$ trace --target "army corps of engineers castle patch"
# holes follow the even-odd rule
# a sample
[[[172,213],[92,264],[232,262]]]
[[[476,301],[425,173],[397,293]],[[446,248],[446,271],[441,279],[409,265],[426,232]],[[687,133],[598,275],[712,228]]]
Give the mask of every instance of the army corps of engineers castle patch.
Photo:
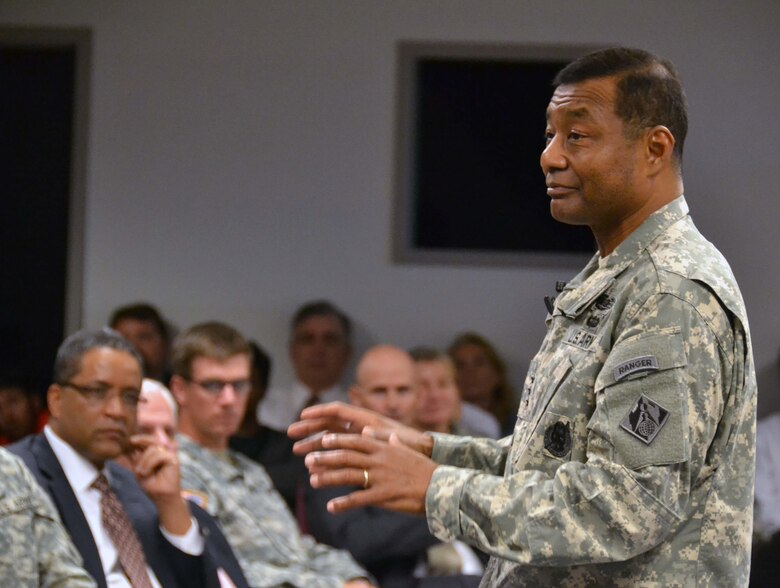
[[[653,441],[669,418],[669,412],[659,404],[644,395],[640,395],[638,400],[620,424],[620,427],[644,443],[648,445]]]

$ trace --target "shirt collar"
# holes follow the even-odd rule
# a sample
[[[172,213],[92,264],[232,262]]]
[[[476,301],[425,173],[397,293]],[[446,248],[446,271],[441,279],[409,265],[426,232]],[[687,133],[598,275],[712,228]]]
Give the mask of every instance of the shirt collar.
[[[87,491],[100,473],[95,466],[81,455],[69,444],[55,433],[48,424],[43,431],[54,453],[61,465],[67,479],[75,493],[82,493]],[[107,474],[107,470],[105,467],[103,473],[110,478]]]
[[[293,391],[294,397],[302,403],[308,400],[312,393],[311,389],[300,381],[297,379],[293,385]],[[338,395],[342,389],[341,384],[337,383],[335,385],[319,392],[318,398],[322,399],[327,398],[333,395]]]

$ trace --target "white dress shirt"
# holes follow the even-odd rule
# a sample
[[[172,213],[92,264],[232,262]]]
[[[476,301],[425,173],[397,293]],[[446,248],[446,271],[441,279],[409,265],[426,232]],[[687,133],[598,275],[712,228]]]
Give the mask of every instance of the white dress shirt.
[[[754,533],[764,540],[770,540],[772,536],[780,530],[780,413],[774,413],[759,420],[757,424],[756,437],[755,503],[754,512]]]
[[[271,388],[257,408],[257,418],[258,422],[277,431],[286,432],[288,426],[297,420],[301,411],[311,396],[311,390],[301,382],[297,381],[289,388]],[[321,392],[318,396],[320,403],[339,401],[348,402],[348,397],[346,392],[339,384]]]
[[[120,565],[117,551],[102,523],[100,507],[101,493],[91,486],[100,473],[104,474],[110,483],[112,478],[105,467],[101,473],[93,465],[53,432],[48,425],[44,428],[44,433],[59,462],[84,514],[98,550],[108,588],[132,588]],[[167,540],[178,549],[192,555],[200,555],[204,548],[204,542],[195,520],[191,519],[192,524],[186,535],[172,535],[161,527],[161,531]],[[154,588],[162,588],[151,568],[147,567],[147,572]]]
[[[501,434],[500,424],[494,415],[487,411],[473,404],[464,401],[461,404],[461,416],[459,424],[466,434],[477,437],[487,437],[492,439],[496,439],[500,438]]]

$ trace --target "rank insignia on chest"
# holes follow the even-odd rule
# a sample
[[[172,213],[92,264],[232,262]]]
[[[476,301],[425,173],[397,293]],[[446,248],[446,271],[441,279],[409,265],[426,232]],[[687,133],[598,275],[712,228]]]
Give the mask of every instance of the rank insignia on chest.
[[[559,421],[550,425],[545,429],[544,436],[544,448],[551,454],[556,457],[561,458],[565,457],[571,451],[572,443],[572,438],[569,423]]]
[[[667,421],[669,416],[669,411],[651,399],[644,395],[640,395],[640,397],[620,424],[621,428],[647,445],[653,441]]]

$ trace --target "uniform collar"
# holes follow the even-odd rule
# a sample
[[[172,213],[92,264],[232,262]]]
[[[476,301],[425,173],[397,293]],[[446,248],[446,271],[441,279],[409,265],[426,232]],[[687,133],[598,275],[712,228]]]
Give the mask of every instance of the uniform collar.
[[[672,225],[688,215],[689,209],[685,199],[682,195],[653,213],[635,230],[609,254],[603,258],[596,254],[579,274],[568,283],[556,300],[554,314],[562,314],[573,317],[578,315],[611,286],[617,276],[632,263],[662,234]]]

